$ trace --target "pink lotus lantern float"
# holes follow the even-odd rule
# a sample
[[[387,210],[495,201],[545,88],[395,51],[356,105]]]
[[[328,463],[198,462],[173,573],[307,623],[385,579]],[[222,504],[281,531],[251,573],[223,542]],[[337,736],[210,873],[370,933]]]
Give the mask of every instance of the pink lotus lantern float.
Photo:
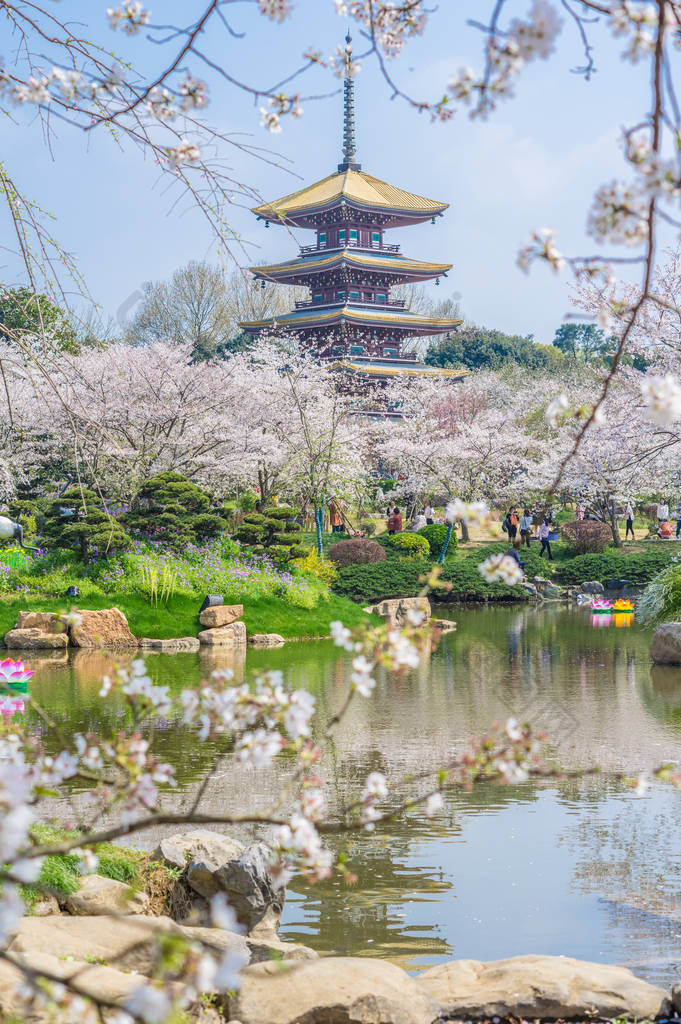
[[[609,601],[602,599],[591,601],[590,608],[592,614],[611,614],[613,605]]]

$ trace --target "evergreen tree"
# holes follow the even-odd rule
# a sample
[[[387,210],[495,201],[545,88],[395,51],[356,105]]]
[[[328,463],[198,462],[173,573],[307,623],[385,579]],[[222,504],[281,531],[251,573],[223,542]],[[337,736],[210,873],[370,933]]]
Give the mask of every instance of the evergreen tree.
[[[285,562],[292,558],[305,557],[309,552],[299,541],[297,534],[301,529],[300,524],[294,519],[295,513],[293,509],[285,507],[270,507],[262,513],[250,513],[244,517],[244,524],[237,529],[235,536],[242,543],[253,547],[258,552],[265,552],[280,562]]]
[[[12,344],[18,337],[31,348],[39,347],[43,332],[57,348],[73,353],[78,351],[79,346],[76,332],[67,314],[44,294],[37,294],[27,287],[0,290],[0,339]]]
[[[535,343],[531,335],[525,337],[505,334],[501,331],[470,325],[466,325],[444,339],[433,344],[428,348],[425,358],[425,364],[442,367],[465,368],[472,370],[481,369],[498,369],[505,365],[515,364],[538,370],[555,368],[562,358],[561,353],[553,347]]]
[[[221,511],[211,508],[211,497],[194,483],[181,474],[169,471],[153,477],[143,485],[123,518],[126,525],[133,536],[161,541],[170,546],[178,548],[216,536],[225,529],[226,521]]]
[[[71,486],[61,497],[50,499],[45,508],[42,529],[43,536],[56,547],[76,550],[83,561],[95,551],[105,554],[128,549],[132,544],[123,527],[105,508],[100,496],[89,489]]]

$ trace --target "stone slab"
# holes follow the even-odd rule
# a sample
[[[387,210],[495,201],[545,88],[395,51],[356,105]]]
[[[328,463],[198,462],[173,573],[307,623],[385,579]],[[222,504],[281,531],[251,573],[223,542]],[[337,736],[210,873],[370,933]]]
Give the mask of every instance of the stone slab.
[[[233,623],[242,617],[244,613],[243,604],[237,604],[235,605],[221,605],[209,607],[203,610],[199,616],[199,620],[202,625],[207,628],[219,628]]]
[[[244,622],[234,622],[223,627],[207,629],[199,632],[198,637],[200,644],[208,646],[228,646],[226,647],[238,646],[246,644],[246,628]]]
[[[36,628],[16,628],[5,634],[4,639],[5,646],[10,649],[31,650],[65,650],[68,645],[68,638],[66,633],[57,633],[45,632]]]

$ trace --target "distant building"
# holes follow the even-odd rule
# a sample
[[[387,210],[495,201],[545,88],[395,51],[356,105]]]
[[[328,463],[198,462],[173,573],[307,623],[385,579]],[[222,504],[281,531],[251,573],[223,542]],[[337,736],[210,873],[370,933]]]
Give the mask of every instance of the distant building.
[[[354,117],[354,78],[346,71],[344,86],[343,158],[335,174],[296,192],[252,210],[264,222],[315,230],[316,244],[301,247],[299,255],[283,263],[251,268],[257,280],[308,287],[310,299],[295,303],[295,309],[276,318],[239,324],[247,333],[292,332],[299,340],[301,346],[357,379],[373,381],[402,376],[414,377],[433,376],[461,379],[467,375],[467,370],[445,370],[420,363],[415,353],[404,352],[404,343],[410,338],[446,334],[463,322],[453,318],[433,318],[406,309],[404,301],[391,299],[391,287],[441,278],[452,265],[426,262],[401,255],[399,246],[385,242],[385,231],[441,217],[449,205],[416,195],[366,174],[356,160]]]

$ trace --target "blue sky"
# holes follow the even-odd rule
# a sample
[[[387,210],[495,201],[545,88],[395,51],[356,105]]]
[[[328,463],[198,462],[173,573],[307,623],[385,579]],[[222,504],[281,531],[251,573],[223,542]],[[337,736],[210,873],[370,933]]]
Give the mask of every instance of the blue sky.
[[[566,23],[556,56],[526,68],[512,101],[505,102],[487,122],[471,122],[463,111],[447,124],[435,124],[391,96],[373,61],[367,61],[356,80],[358,157],[366,171],[402,187],[451,204],[435,227],[429,224],[390,233],[407,255],[453,263],[454,268],[435,296],[459,292],[463,315],[475,322],[548,341],[570,307],[568,279],[538,267],[528,278],[515,267],[516,252],[533,227],[552,226],[564,252],[580,254],[596,250],[583,231],[590,199],[599,184],[625,172],[618,144],[619,126],[640,120],[648,104],[647,67],[624,64],[618,56],[623,45],[598,24],[591,27],[599,70],[589,84],[569,70],[584,60],[573,25]],[[67,126],[58,127],[52,155],[44,147],[39,124],[22,112],[16,127],[6,119],[0,125],[0,144],[9,168],[23,190],[56,216],[55,231],[65,247],[77,256],[93,296],[112,317],[144,281],[165,278],[191,258],[220,258],[205,221],[183,201],[175,208],[159,186],[156,168],[133,150],[121,152],[106,134],[85,137]],[[285,119],[283,134],[272,136],[259,126],[258,108],[244,93],[208,75],[192,59],[187,66],[211,84],[211,100],[206,119],[223,131],[239,133],[280,155],[271,165],[226,146],[223,154],[238,179],[248,182],[265,198],[277,197],[331,173],[340,159],[342,96],[305,103],[302,119]],[[296,67],[301,53],[311,45],[329,55],[342,40],[348,24],[335,14],[333,0],[297,0],[294,18],[280,26],[263,19],[250,4],[235,4],[230,16],[233,27],[246,35],[235,40],[216,27],[205,40],[205,50],[255,87],[267,87]],[[399,83],[418,98],[438,98],[450,74],[464,64],[481,67],[481,34],[466,23],[467,16],[484,17],[491,3],[443,0],[424,36],[410,43],[391,69]],[[130,41],[108,31],[104,4],[66,0],[58,8],[88,25],[87,34],[126,55],[151,75],[161,68],[166,51],[138,37]],[[256,260],[286,258],[296,249],[293,238],[283,229],[266,229],[246,210],[233,206],[227,216]],[[200,13],[204,1],[150,2],[154,22],[187,23]],[[317,69],[300,80],[302,94],[327,92],[340,88],[332,74]],[[9,260],[0,271],[4,279],[16,284],[20,268]],[[5,61],[11,58],[12,42],[7,36],[0,41]],[[352,25],[357,51],[362,48],[358,25]],[[525,3],[511,5],[515,13],[525,14]],[[299,242],[312,241],[309,233],[299,232]]]

